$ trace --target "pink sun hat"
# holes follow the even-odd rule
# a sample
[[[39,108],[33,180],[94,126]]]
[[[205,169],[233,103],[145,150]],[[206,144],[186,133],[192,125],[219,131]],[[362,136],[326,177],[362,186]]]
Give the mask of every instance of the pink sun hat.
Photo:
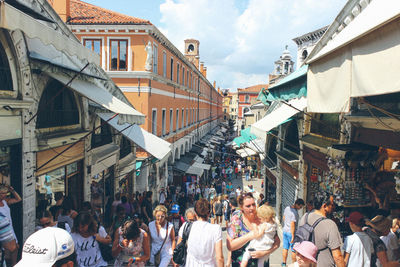
[[[300,243],[296,243],[293,248],[294,250],[308,259],[314,262],[315,263],[317,263],[317,261],[315,258],[317,254],[318,250],[318,248],[312,242],[308,241],[304,241]]]

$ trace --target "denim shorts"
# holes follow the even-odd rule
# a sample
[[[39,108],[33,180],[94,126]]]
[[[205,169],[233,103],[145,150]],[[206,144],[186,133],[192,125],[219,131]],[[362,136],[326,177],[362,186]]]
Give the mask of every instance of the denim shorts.
[[[291,243],[290,243],[292,239],[292,234],[289,232],[283,232],[283,249],[289,250],[290,247],[292,251],[294,251],[293,249],[293,245],[295,244]]]

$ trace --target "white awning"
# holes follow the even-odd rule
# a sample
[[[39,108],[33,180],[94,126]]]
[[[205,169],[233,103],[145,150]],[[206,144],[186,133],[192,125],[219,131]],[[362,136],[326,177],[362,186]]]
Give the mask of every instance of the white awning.
[[[238,150],[235,152],[243,158],[250,156],[256,155],[257,153],[253,150],[249,148],[243,148]]]
[[[202,169],[209,170],[211,167],[211,165],[202,163],[195,162],[191,165],[194,167]]]
[[[125,103],[120,100],[105,89],[87,81],[81,80],[78,77],[70,83],[69,87],[81,95],[104,107],[105,108],[110,111],[120,114],[118,121],[119,124],[129,123],[134,124],[144,124],[145,116],[136,110],[132,107]],[[67,84],[71,78],[65,74],[44,72],[49,76],[59,81],[64,84]]]
[[[303,97],[299,99],[292,99],[287,103],[294,107],[291,107],[285,104],[282,105],[272,112],[268,114],[263,118],[255,123],[251,125],[250,132],[256,135],[257,137],[265,142],[266,138],[266,134],[267,132],[283,123],[288,119],[296,114],[301,110],[302,111],[307,105],[307,99]]]
[[[247,146],[247,147],[255,151],[259,154],[261,155],[261,154],[265,153],[265,140],[264,140],[260,138],[256,138],[256,139],[250,141],[244,144]]]
[[[306,62],[310,64],[307,76],[307,97],[308,101],[307,112],[330,113],[348,112],[350,108],[350,98],[386,94],[400,92],[400,77],[398,73],[400,66],[400,30],[399,26],[400,6],[400,0],[374,0],[369,3],[366,8],[338,33],[314,56]]]
[[[39,38],[46,45],[52,44],[57,50],[65,52],[71,56],[77,56],[79,59],[91,62],[91,63],[100,64],[100,57],[99,55],[84,47],[74,35],[72,32],[64,34],[54,29],[54,23],[51,23],[37,20],[8,4],[3,1],[0,1],[1,16],[0,17],[0,27],[10,30],[20,30],[30,38]],[[67,34],[71,34],[68,37]]]
[[[124,136],[155,157],[160,160],[164,158],[169,154],[171,150],[170,145],[172,145],[168,142],[146,131],[139,126],[135,124],[131,125],[127,123],[123,124],[118,124],[118,116],[110,120],[109,119],[114,115],[107,113],[97,113],[101,118],[106,121],[115,129],[123,134]]]

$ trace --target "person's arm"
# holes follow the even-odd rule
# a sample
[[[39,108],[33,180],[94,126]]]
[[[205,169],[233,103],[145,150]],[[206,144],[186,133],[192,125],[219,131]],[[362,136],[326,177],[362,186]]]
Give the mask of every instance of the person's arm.
[[[103,227],[100,227],[99,230],[99,232],[94,235],[95,238],[97,242],[99,242],[103,244],[110,244],[112,241],[111,237],[109,236]]]
[[[262,236],[264,233],[260,231],[255,231],[253,230],[244,235],[243,235],[240,237],[232,239],[228,234],[227,237],[227,246],[228,250],[233,251],[240,249],[244,245],[250,241],[254,239],[256,239]]]
[[[346,252],[344,254],[344,262],[345,266],[347,266],[350,254]]]
[[[216,259],[217,267],[223,267],[224,265],[224,259],[222,247],[222,240],[218,240],[215,245]]]
[[[145,206],[143,204],[142,208],[141,206],[142,212],[146,217],[148,221],[149,222],[150,222],[150,218],[147,213]]]
[[[290,225],[290,229],[292,237],[290,244],[291,243],[295,242],[294,241],[295,233],[296,222],[295,221],[291,221]]]
[[[386,251],[380,251],[376,253],[379,260],[383,267],[396,267],[400,266],[400,263],[396,262],[389,262],[387,256]]]
[[[340,247],[339,247],[335,249],[332,249],[331,252],[335,263],[337,267],[345,267],[345,265],[342,253],[341,252]]]
[[[120,238],[118,229],[115,231],[113,244],[112,249],[112,255],[114,258],[118,256],[121,251],[123,247],[119,244],[119,240]],[[125,241],[121,242],[124,243],[124,242]]]
[[[172,246],[172,250],[174,250],[176,246],[175,236],[174,227],[171,228],[170,236],[172,243],[171,248]]]
[[[9,190],[13,196],[14,197],[6,200],[6,201],[8,205],[11,205],[19,202],[23,200],[22,199],[18,193],[16,192],[12,186],[8,186]]]
[[[279,248],[280,244],[280,240],[278,235],[276,234],[274,238],[274,243],[272,247],[268,250],[262,250],[254,251],[250,252],[251,257],[254,258],[260,258],[269,255],[275,251],[275,250]]]

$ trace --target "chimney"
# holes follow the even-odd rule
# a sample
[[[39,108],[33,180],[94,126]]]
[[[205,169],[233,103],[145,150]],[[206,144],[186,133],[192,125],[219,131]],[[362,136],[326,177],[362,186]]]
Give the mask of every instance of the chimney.
[[[52,0],[54,1],[49,1],[53,8],[63,21],[66,22],[70,19],[70,0]]]
[[[207,77],[207,67],[204,67],[203,75],[206,79]]]
[[[213,87],[216,88],[216,81],[213,82]]]
[[[204,62],[200,62],[200,71],[203,75],[204,67]]]

